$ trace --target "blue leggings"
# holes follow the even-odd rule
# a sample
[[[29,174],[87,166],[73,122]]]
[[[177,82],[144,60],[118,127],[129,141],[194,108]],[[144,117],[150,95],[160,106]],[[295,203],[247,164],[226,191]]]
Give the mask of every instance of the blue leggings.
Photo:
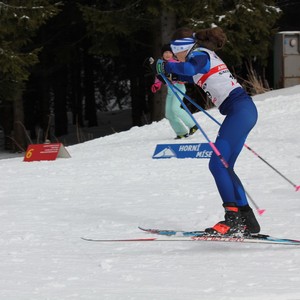
[[[232,202],[239,206],[244,206],[248,204],[247,198],[244,189],[240,180],[234,171],[234,165],[242,149],[246,139],[249,133],[256,123],[257,119],[257,110],[255,105],[249,96],[246,95],[241,97],[231,105],[226,114],[227,114],[220,128],[218,136],[215,142],[215,145],[229,165],[228,170],[223,164],[214,152],[209,163],[209,168],[214,178],[220,195],[224,203]]]

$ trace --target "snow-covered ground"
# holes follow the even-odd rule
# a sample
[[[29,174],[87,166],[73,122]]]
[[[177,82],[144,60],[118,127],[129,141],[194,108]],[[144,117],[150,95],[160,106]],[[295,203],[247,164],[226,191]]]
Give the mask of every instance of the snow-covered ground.
[[[160,122],[68,147],[71,158],[52,161],[26,163],[19,157],[0,160],[1,187],[0,192],[0,300],[124,300],[180,300],[184,299],[221,300],[236,299],[300,300],[300,247],[293,246],[207,242],[93,243],[84,241],[79,237],[110,238],[125,238],[150,236],[138,230],[138,226],[193,230],[200,229],[213,225],[223,218],[223,208],[211,175],[207,169],[208,159],[151,159],[156,144],[174,143],[172,131],[167,121]],[[300,185],[300,85],[254,97],[259,113],[258,123],[246,143],[293,182]],[[258,217],[263,232],[275,236],[300,239],[300,191],[296,193],[293,186],[245,148],[238,161],[236,169],[249,193],[260,207],[266,209],[265,215]],[[207,132],[213,141],[219,128],[202,113],[196,113],[195,117]],[[194,136],[188,138],[185,142],[206,142],[198,131]],[[214,109],[209,112],[220,121],[224,118]]]

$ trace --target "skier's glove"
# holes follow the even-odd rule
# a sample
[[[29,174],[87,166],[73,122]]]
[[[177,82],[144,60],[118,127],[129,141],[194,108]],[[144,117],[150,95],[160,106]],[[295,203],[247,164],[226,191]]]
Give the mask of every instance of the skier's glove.
[[[162,75],[168,76],[165,71],[165,63],[162,59],[158,59],[156,62],[156,73],[159,74],[164,74]]]
[[[165,71],[165,61],[161,59],[157,59],[155,60],[151,57],[150,56],[149,61],[150,65],[155,75],[159,75],[162,74],[166,76],[168,76]]]
[[[162,83],[160,81],[155,83],[151,86],[151,90],[154,94],[155,93],[161,88]]]
[[[178,75],[174,74],[170,74],[165,71],[165,67],[166,63],[165,61],[161,59],[158,59],[154,60],[151,56],[149,59],[150,66],[152,70],[158,79],[165,84],[165,80],[163,78],[160,74],[162,74],[170,81],[178,81]]]

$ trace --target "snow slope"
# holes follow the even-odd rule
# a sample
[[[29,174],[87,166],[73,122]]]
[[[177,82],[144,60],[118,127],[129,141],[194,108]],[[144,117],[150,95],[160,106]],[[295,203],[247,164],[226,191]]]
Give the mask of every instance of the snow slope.
[[[223,218],[223,208],[211,175],[207,169],[208,159],[167,159],[155,160],[151,159],[156,143],[174,143],[172,131],[167,121],[160,122],[108,136],[66,148],[73,158],[53,161],[25,163],[20,157],[0,160],[1,189],[0,228],[0,300],[124,300],[179,300],[184,299],[219,300],[238,299],[285,300],[300,299],[300,248],[293,246],[257,245],[209,242],[131,243],[94,243],[83,241],[79,237],[114,238],[146,237],[150,236],[138,230],[138,226],[193,230],[211,226]],[[296,184],[300,185],[300,133],[299,129],[300,97],[300,85],[254,97],[259,113],[259,121],[246,142],[249,146]],[[263,233],[282,237],[300,239],[300,192],[249,151],[245,147],[237,163],[236,170],[242,179],[246,189],[260,207],[267,210],[259,219]],[[213,141],[219,128],[201,112],[194,115]],[[194,136],[188,138],[185,142],[206,142],[198,131]],[[214,109],[209,112],[221,122],[223,117]]]

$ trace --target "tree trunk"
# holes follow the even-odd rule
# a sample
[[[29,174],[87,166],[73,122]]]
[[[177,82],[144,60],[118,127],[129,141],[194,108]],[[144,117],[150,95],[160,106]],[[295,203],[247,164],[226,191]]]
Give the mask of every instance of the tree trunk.
[[[78,56],[76,61],[72,62],[71,67],[71,81],[70,85],[71,93],[71,97],[70,102],[71,100],[72,119],[72,123],[77,126],[82,127],[84,126],[83,115],[83,99],[82,85],[81,78],[81,72],[82,70],[80,62],[79,63],[80,58]]]
[[[40,137],[40,131],[38,134],[38,141],[40,141],[44,142],[51,139],[50,135],[51,119],[52,117],[50,111],[50,97],[49,77],[43,71],[41,75],[42,79],[40,85],[40,93],[39,93],[41,98],[39,102],[39,109],[41,113],[40,112],[39,121],[39,127],[41,127],[42,131]]]
[[[55,126],[55,135],[58,137],[64,135],[68,133],[67,105],[66,101],[67,95],[67,91],[66,68],[62,68],[55,72],[54,75],[53,83],[54,99],[54,104]]]
[[[141,81],[141,75],[140,77],[137,70],[136,74],[134,71],[133,73],[130,80],[131,84],[131,89],[132,109],[132,125],[135,126],[140,126],[144,125],[143,119],[143,115],[145,112],[144,101],[143,101],[145,97],[144,96],[143,91],[144,93],[143,84]],[[135,69],[134,66],[133,69]]]
[[[155,32],[154,37],[154,45],[155,53],[154,51],[155,58],[161,57],[161,47],[165,44],[169,43],[172,35],[176,28],[176,16],[174,12],[163,10],[160,21],[160,28],[155,28],[154,31]],[[167,88],[162,88],[160,92],[154,94],[151,114],[152,121],[159,121],[165,117],[165,103],[167,92]],[[156,34],[159,33],[161,34]]]
[[[94,64],[94,60],[92,56],[86,53],[84,57],[84,80],[85,102],[85,118],[88,122],[88,127],[98,126],[97,125],[97,113],[95,96],[94,75],[94,70],[93,66]]]
[[[13,140],[15,144],[15,150],[20,151],[26,151],[26,136],[27,134],[26,129],[24,123],[23,98],[22,100],[22,89],[20,86],[16,86],[14,102],[13,101],[14,114],[13,135]]]
[[[145,58],[142,51],[142,48],[136,47],[135,52],[136,50],[136,56],[131,56],[128,60],[128,72],[130,80],[131,87],[130,88],[131,92],[132,110],[132,126],[141,126],[147,123],[148,106],[146,100],[145,75],[144,62]],[[142,31],[141,36],[146,36]]]
[[[0,110],[0,124],[3,128],[4,138],[4,149],[7,150],[13,150],[12,131],[13,133],[13,102],[11,101],[4,101],[1,103]]]

